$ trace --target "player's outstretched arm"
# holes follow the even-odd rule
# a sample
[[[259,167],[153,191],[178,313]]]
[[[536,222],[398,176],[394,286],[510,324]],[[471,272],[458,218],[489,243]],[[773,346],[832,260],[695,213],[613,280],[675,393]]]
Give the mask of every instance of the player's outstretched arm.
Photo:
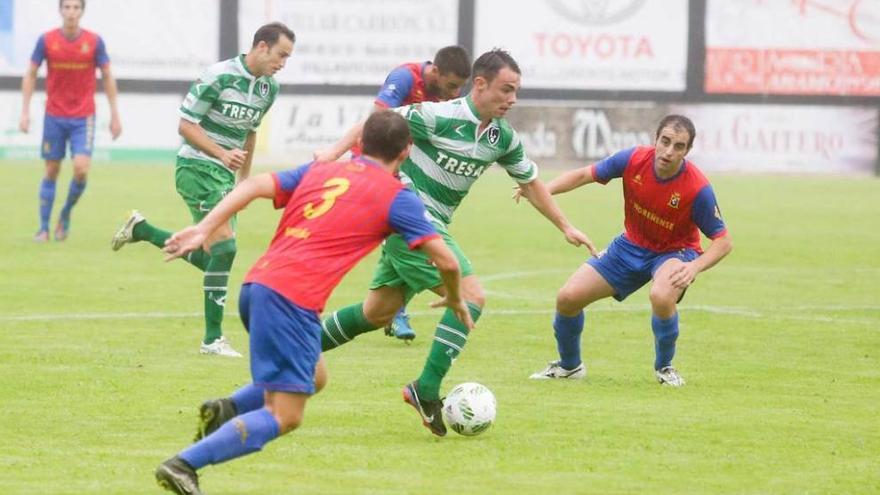
[[[445,295],[442,299],[431,304],[432,307],[446,306],[452,310],[456,316],[469,330],[473,328],[474,324],[466,303],[462,296],[460,285],[461,278],[460,267],[455,256],[442,239],[438,238],[426,242],[419,247],[427,254],[438,270],[442,279]]]
[[[200,248],[216,229],[227,222],[234,214],[242,210],[252,201],[257,198],[273,198],[275,194],[275,184],[271,174],[265,173],[249,178],[238,185],[195,226],[188,227],[174,234],[166,241],[164,249],[167,255],[165,259],[167,261],[180,257]]]
[[[597,256],[598,253],[593,243],[583,232],[572,226],[541,180],[536,178],[536,179],[520,186],[523,191],[523,195],[528,198],[533,207],[537,210],[549,220],[564,234],[566,241],[575,246],[586,246],[593,256]]]
[[[335,143],[328,148],[320,150],[316,150],[313,154],[314,160],[320,162],[327,162],[336,160],[355,145],[362,134],[365,121],[364,119],[350,129]]]
[[[550,182],[545,184],[547,191],[552,195],[563,193],[595,181],[592,174],[593,165],[589,166],[567,171],[553,179]],[[525,190],[520,186],[516,186],[512,199],[518,203],[520,199],[525,196],[527,200],[532,201],[529,197],[525,195]]]
[[[122,131],[121,121],[119,115],[117,101],[118,90],[116,81],[111,71],[109,64],[101,66],[102,82],[104,91],[107,97],[111,113],[110,130],[113,140],[118,138]]]

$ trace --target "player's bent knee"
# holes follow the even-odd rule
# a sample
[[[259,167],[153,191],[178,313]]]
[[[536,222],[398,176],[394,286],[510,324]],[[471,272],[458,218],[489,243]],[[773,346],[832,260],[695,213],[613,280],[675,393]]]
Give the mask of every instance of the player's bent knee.
[[[582,299],[566,286],[560,289],[557,294],[556,304],[556,308],[558,312],[566,316],[571,316],[580,312],[586,305]]]
[[[680,294],[679,291],[672,287],[659,287],[655,285],[651,289],[649,295],[649,299],[653,308],[658,309],[664,309],[674,311],[676,303]]]
[[[270,409],[279,426],[279,433],[283,435],[297,429],[302,423],[304,415],[304,411],[301,409],[291,410],[279,408],[274,409]]]

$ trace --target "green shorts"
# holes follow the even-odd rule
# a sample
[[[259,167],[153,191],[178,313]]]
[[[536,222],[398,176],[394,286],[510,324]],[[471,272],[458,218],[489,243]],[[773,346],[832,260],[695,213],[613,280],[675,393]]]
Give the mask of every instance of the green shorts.
[[[442,280],[438,271],[424,252],[420,250],[410,250],[405,240],[398,234],[391,234],[383,244],[382,253],[371,284],[370,289],[375,289],[383,286],[398,287],[403,288],[406,302],[418,293],[442,285]],[[463,277],[473,274],[473,267],[457,243],[446,230],[443,226],[434,223],[443,240],[456,257],[459,263]]]
[[[214,163],[209,161],[178,157],[175,174],[177,191],[187,205],[195,223],[199,222],[203,218],[232,190],[235,185],[235,177],[233,173]],[[234,230],[235,224],[234,217],[231,224]]]

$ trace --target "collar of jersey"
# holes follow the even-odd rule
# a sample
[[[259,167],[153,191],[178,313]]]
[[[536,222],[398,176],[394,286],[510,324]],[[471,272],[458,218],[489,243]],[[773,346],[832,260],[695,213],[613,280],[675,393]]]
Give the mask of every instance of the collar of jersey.
[[[251,72],[247,66],[245,60],[245,54],[240,54],[236,59],[239,64],[242,68],[246,76],[252,79],[254,79],[257,77],[255,75],[251,73]]]
[[[468,109],[469,109],[474,121],[479,123],[483,121],[482,120],[478,112],[472,99],[470,93],[464,97]]]

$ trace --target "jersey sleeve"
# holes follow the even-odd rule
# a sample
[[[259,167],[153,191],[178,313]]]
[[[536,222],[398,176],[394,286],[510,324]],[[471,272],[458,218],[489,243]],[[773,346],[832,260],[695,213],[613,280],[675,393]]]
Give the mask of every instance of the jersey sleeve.
[[[38,39],[33,52],[31,56],[31,61],[35,66],[39,67],[45,59],[46,55],[45,42],[45,35],[41,35]]]
[[[275,184],[275,196],[272,203],[277,210],[285,207],[305,175],[309,170],[313,162],[309,162],[294,169],[271,173]]]
[[[711,186],[707,184],[699,192],[696,197],[692,206],[691,217],[694,222],[705,236],[711,239],[715,239],[724,235],[727,231],[726,227],[721,215],[714,192]]]
[[[182,118],[196,124],[200,123],[207,114],[219,97],[218,81],[214,73],[210,69],[192,84],[179,109],[179,113]]]
[[[389,73],[378,93],[376,97],[375,103],[390,108],[399,107],[410,93],[414,83],[413,75],[407,67],[401,66]]]
[[[593,168],[592,172],[594,181],[605,184],[612,179],[622,177],[625,169],[630,161],[635,147],[620,151],[596,163]]]
[[[516,132],[511,128],[512,134],[508,148],[505,154],[497,159],[497,163],[504,168],[508,175],[515,181],[520,184],[533,182],[538,176],[538,166],[526,154],[520,138]]]
[[[426,141],[433,134],[436,120],[430,104],[418,103],[414,104],[395,108],[394,111],[400,114],[407,120],[410,132],[413,140],[417,140]]]
[[[413,192],[407,189],[401,189],[392,203],[389,213],[389,224],[393,230],[401,235],[407,243],[410,249],[415,249],[427,241],[440,237],[432,223],[428,219],[427,213],[423,204]]]
[[[97,41],[95,53],[95,62],[98,67],[104,67],[110,63],[109,57],[107,53],[105,44],[103,40],[100,36],[97,36]]]

